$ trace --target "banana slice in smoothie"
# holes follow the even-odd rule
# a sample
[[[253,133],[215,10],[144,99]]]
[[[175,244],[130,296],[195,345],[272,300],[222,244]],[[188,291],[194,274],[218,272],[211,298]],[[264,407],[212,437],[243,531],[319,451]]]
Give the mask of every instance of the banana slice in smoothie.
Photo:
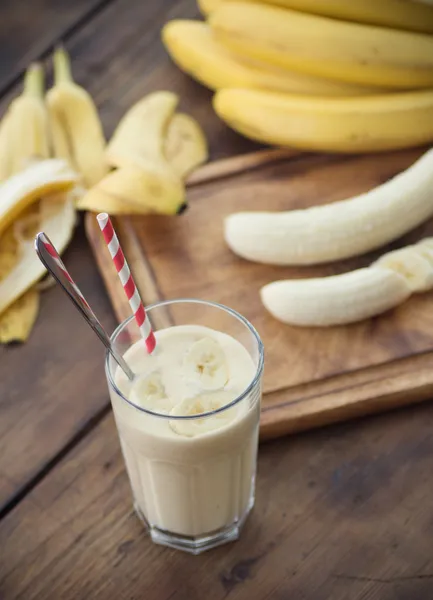
[[[239,412],[239,406],[237,405],[207,417],[192,419],[178,419],[170,420],[169,424],[173,431],[180,435],[188,437],[192,437],[216,430],[228,425],[231,421],[235,420]],[[207,393],[191,398],[186,398],[172,408],[169,415],[178,416],[198,416],[201,414],[217,410],[228,404],[234,400],[236,396],[235,392],[221,391],[216,392]]]
[[[142,376],[139,376],[133,384],[130,395],[130,401],[138,406],[163,414],[168,414],[172,408],[172,403],[167,396],[160,373],[156,372],[152,372]]]
[[[207,337],[201,339],[193,344],[185,356],[183,364],[184,374],[190,379],[199,383],[202,388],[206,390],[214,390],[223,388],[229,378],[229,372],[224,352],[220,345],[212,337]]]

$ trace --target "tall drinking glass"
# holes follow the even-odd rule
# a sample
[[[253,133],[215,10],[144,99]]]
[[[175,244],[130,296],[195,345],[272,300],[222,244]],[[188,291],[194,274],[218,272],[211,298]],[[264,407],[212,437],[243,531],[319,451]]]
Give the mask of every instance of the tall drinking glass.
[[[241,393],[227,404],[213,410],[188,414],[159,413],[134,403],[130,397],[131,385],[110,354],[106,358],[106,375],[120,442],[131,486],[135,510],[147,528],[154,542],[181,549],[197,554],[205,550],[238,538],[241,527],[254,504],[254,496],[262,379],[264,359],[262,342],[254,327],[236,311],[215,303],[191,299],[183,299],[157,303],[145,308],[157,338],[157,352],[159,331],[181,325],[197,325],[210,328],[232,338],[233,348],[248,354],[252,362],[252,377]],[[144,351],[133,317],[121,323],[110,339],[137,374],[136,358]],[[236,369],[235,354],[231,354],[232,364],[228,364],[228,368]]]

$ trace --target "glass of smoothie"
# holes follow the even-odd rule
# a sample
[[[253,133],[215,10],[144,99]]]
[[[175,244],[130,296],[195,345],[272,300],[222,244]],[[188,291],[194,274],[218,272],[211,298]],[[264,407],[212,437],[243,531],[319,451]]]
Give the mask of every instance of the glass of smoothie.
[[[146,308],[156,339],[156,350],[149,356],[132,317],[123,322],[112,335],[113,344],[136,374],[131,383],[109,354],[106,359],[106,374],[121,446],[132,490],[134,507],[154,542],[188,551],[196,554],[239,537],[240,530],[254,503],[254,496],[262,379],[264,359],[262,342],[254,327],[237,312],[220,304],[192,299],[181,299],[154,304]]]

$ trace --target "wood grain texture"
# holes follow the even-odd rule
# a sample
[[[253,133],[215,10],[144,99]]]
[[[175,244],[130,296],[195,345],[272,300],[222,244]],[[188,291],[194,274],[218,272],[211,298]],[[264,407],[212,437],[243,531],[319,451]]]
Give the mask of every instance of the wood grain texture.
[[[380,184],[408,166],[422,153],[420,149],[377,156],[351,157],[301,155],[285,157],[277,154],[271,163],[269,153],[263,152],[264,161],[260,163],[260,152],[253,155],[254,170],[240,156],[233,159],[237,165],[245,164],[245,171],[227,169],[230,159],[220,161],[224,166],[221,179],[213,178],[212,163],[206,168],[211,175],[209,180],[199,175],[197,184],[188,189],[190,209],[180,217],[117,218],[120,239],[145,303],[180,297],[194,297],[213,300],[235,308],[256,326],[264,342],[266,354],[264,414],[262,420],[262,437],[267,438],[298,430],[429,398],[433,390],[433,320],[430,308],[432,293],[415,296],[394,311],[356,325],[324,329],[291,327],[280,323],[267,314],[260,301],[258,292],[261,286],[276,279],[323,276],[355,269],[369,264],[386,249],[339,263],[315,267],[287,268],[255,264],[238,258],[230,252],[223,240],[222,225],[225,216],[237,210],[285,210],[330,202],[354,195]],[[127,303],[93,217],[88,216],[87,230],[118,318],[122,321],[129,313]],[[432,234],[433,226],[430,222],[391,246],[396,247]]]
[[[108,394],[103,374],[103,363],[104,351],[102,345],[59,287],[44,292],[41,302],[41,312],[34,330],[27,344],[0,348],[0,510],[76,435],[96,413],[108,406]],[[115,323],[95,265],[80,228],[65,255],[65,262],[99,318],[108,330],[112,330]]]
[[[67,0],[33,0],[24,4],[13,0],[2,0],[1,5],[0,36],[0,93],[14,82],[24,71],[30,62],[38,60],[50,50],[52,46],[72,35],[74,30],[108,4],[111,0],[75,0],[71,3]]]
[[[111,414],[80,443],[20,505],[1,522],[0,597],[4,600],[74,600],[81,598],[88,600],[186,600],[259,599],[336,600],[429,600],[433,583],[431,489],[430,478],[433,467],[433,406],[426,405],[381,417],[261,445],[259,453],[257,503],[239,541],[196,557],[154,545],[149,540],[131,509],[130,492]]]

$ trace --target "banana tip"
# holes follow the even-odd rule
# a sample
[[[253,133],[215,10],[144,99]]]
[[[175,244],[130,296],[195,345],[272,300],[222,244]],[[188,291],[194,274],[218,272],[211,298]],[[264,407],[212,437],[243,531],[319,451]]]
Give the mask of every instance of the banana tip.
[[[186,211],[188,207],[188,204],[185,202],[179,206],[179,207],[176,214],[179,215],[180,215]]]

